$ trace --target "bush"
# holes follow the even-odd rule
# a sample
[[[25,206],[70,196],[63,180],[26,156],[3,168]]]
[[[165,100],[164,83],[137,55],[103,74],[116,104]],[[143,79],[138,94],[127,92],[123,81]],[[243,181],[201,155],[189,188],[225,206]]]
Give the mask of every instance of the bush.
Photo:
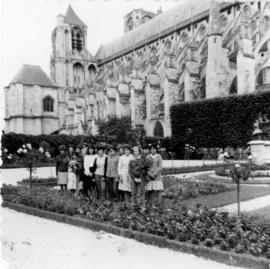
[[[250,140],[252,139],[253,125],[259,114],[260,113],[270,115],[270,91],[261,93],[246,95],[240,95],[223,98],[216,98],[193,102],[188,102],[172,106],[170,112],[171,116],[172,134],[173,143],[178,147],[183,147],[186,143],[194,145],[196,147],[204,147],[208,148],[213,147],[218,147],[223,148],[230,146],[234,148],[239,147],[245,147]],[[186,133],[189,128],[193,132]]]
[[[58,185],[57,184],[57,178],[53,177],[48,177],[50,178],[32,178],[32,184],[36,186],[50,186],[50,187]],[[18,181],[17,184],[20,185],[29,185],[30,183],[30,182],[29,178],[25,178],[27,179],[22,179],[22,181]]]
[[[54,156],[58,154],[58,147],[63,144],[67,146],[72,145],[78,145],[83,142],[95,143],[99,140],[97,138],[90,136],[76,135],[78,136],[60,134],[62,135],[29,135],[21,134],[10,133],[2,135],[2,147],[8,149],[9,153],[13,154],[17,152],[18,148],[20,148],[23,144],[30,143],[34,149],[38,149],[41,146],[45,147]]]

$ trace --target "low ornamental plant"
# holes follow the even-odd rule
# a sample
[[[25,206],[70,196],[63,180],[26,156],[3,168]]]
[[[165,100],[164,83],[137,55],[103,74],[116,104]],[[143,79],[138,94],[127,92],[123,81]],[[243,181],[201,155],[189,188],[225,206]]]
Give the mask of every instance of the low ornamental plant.
[[[173,240],[190,243],[196,245],[202,245],[210,248],[214,247],[226,251],[233,251],[237,253],[244,253],[259,257],[270,258],[270,222],[265,219],[243,215],[239,217],[230,215],[226,212],[222,212],[199,207],[193,211],[188,210],[184,207],[177,211],[171,208],[148,208],[144,211],[120,202],[100,201],[90,204],[83,198],[76,199],[72,194],[60,192],[46,187],[38,187],[33,189],[32,195],[30,195],[26,188],[7,185],[3,185],[1,193],[2,193],[3,201],[17,203],[45,210],[96,221],[103,222],[119,227],[147,233],[164,237]]]
[[[235,166],[230,170],[230,174],[232,178],[233,181],[236,182],[237,186],[237,201],[238,213],[238,217],[240,214],[240,180],[247,181],[250,175],[250,168],[248,167],[242,166],[239,164],[235,164]]]
[[[56,177],[42,178],[33,177],[32,180],[32,184],[36,186],[42,185],[43,186],[50,186],[50,187],[58,185],[57,184],[57,179]],[[22,180],[17,182],[18,185],[24,185],[29,184],[29,178],[24,178],[26,179],[22,179]]]

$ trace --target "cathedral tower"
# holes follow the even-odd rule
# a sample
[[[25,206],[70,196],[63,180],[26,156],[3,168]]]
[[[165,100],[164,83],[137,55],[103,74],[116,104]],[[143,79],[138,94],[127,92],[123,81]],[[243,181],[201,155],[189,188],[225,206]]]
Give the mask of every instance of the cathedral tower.
[[[57,25],[52,34],[52,44],[51,69],[51,76],[55,83],[60,87],[59,92],[59,105],[60,125],[65,132],[70,133],[84,133],[85,130],[82,130],[82,126],[86,126],[88,124],[86,115],[87,105],[84,97],[91,91],[91,87],[97,70],[96,61],[92,55],[87,51],[87,27],[83,21],[79,18],[70,5],[69,6],[65,15],[59,15],[57,18]]]

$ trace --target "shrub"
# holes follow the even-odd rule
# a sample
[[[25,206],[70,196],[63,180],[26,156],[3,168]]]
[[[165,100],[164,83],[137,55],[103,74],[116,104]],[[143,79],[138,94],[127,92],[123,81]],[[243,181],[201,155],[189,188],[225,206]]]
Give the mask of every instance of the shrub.
[[[229,172],[227,168],[225,167],[219,167],[215,169],[215,174],[219,176],[229,177],[227,176],[229,176]]]
[[[186,102],[172,106],[170,110],[172,130],[172,139],[175,146],[180,147],[184,147],[185,144],[191,144],[197,147],[204,147],[208,148],[213,147],[217,147],[224,148],[228,146],[235,148],[238,147],[245,147],[252,137],[253,125],[259,114],[260,113],[270,115],[270,92],[263,92],[254,94],[231,96],[223,98],[216,98],[193,102]],[[192,130],[189,136],[187,133],[188,128]]]
[[[214,242],[210,239],[208,237],[205,241],[204,245],[207,247],[213,247],[214,246]]]
[[[235,246],[235,251],[236,253],[240,253],[240,254],[245,252],[245,247],[241,244],[237,244],[236,248]]]
[[[221,244],[219,245],[221,250],[225,251],[229,251],[230,250],[229,245],[225,240],[223,240],[219,243]]]

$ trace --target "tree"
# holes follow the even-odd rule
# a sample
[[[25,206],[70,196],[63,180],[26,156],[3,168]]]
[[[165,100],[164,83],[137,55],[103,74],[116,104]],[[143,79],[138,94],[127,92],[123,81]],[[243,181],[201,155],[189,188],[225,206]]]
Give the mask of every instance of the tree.
[[[111,140],[114,140],[116,144],[117,143],[136,143],[136,138],[138,134],[132,126],[131,120],[130,117],[112,117],[106,121],[102,121],[98,123],[100,137],[101,135],[107,143]]]

